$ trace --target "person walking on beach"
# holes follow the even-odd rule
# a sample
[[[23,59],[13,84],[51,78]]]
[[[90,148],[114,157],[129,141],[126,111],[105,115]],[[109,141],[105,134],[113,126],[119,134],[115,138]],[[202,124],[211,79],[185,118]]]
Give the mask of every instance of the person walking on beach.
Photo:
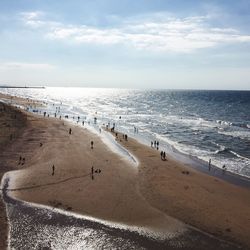
[[[226,168],[226,166],[224,164],[222,168],[222,173],[225,174]]]
[[[94,142],[92,140],[91,142],[91,149],[93,149],[93,146]]]
[[[92,165],[91,170],[91,177],[93,181],[94,179],[94,167]]]
[[[163,152],[162,150],[160,154],[161,156],[161,160],[163,160]]]
[[[163,155],[163,159],[165,162],[166,158],[166,154],[164,150]]]
[[[72,134],[72,129],[70,128],[69,130],[69,134]]]
[[[52,176],[54,176],[55,172],[55,166],[53,164],[52,169]]]
[[[22,156],[19,157],[19,161],[18,165],[20,165],[22,162]]]
[[[208,167],[209,172],[211,169],[211,157],[209,160]]]

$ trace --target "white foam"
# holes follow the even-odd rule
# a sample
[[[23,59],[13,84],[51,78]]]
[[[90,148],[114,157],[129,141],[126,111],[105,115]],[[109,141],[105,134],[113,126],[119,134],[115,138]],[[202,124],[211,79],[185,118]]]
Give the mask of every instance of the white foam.
[[[232,136],[232,137],[244,139],[250,140],[250,131],[229,131],[219,130],[218,133],[221,134],[228,136]]]

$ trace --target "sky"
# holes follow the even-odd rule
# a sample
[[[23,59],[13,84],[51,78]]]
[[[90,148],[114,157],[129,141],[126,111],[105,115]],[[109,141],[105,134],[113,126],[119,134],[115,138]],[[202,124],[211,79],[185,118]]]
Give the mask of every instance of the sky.
[[[136,88],[143,89],[223,89],[250,90],[250,0],[125,0],[0,0],[0,84],[23,85],[94,87]]]

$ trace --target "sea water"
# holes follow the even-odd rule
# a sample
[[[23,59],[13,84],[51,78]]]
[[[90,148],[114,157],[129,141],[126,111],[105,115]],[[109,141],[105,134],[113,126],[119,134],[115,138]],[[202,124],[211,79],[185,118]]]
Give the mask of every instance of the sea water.
[[[45,89],[1,89],[1,92],[28,98],[36,99],[44,102],[48,105],[38,110],[42,113],[46,111],[52,117],[56,113],[58,117],[68,115],[71,120],[77,121],[80,116],[79,124],[84,122],[97,128],[105,124],[115,125],[116,129],[133,137],[150,146],[151,141],[159,140],[160,146],[160,150],[177,150],[184,154],[208,162],[211,158],[212,164],[221,169],[224,164],[228,171],[241,175],[250,177],[250,91],[208,91],[190,90],[186,91],[176,90],[148,90],[81,88],[54,88],[50,87]],[[38,111],[33,107],[34,111]]]

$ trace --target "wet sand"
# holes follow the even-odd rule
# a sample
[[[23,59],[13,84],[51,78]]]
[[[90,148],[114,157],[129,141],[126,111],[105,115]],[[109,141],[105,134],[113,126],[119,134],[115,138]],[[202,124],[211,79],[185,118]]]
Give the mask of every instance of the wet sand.
[[[5,152],[6,148],[11,148],[11,146],[19,137],[22,133],[26,125],[26,121],[25,117],[22,112],[16,109],[4,104],[0,102],[0,178],[1,180],[5,172],[16,169],[15,164],[7,164],[5,159],[9,159],[10,162],[12,157],[15,153],[13,151],[13,155],[6,155]],[[5,249],[7,246],[6,242],[7,238],[7,231],[8,225],[6,216],[5,205],[0,198],[0,249]]]
[[[123,145],[139,159],[140,163],[138,167],[132,165],[113,152],[102,142],[98,136],[91,133],[87,130],[70,125],[63,121],[39,117],[27,113],[28,124],[23,134],[5,154],[6,165],[23,168],[22,171],[10,173],[11,181],[9,188],[16,191],[9,191],[10,195],[22,200],[51,206],[81,214],[110,221],[150,228],[169,237],[178,236],[191,229],[175,218],[222,238],[237,242],[249,247],[248,230],[250,223],[250,193],[248,189],[232,185],[222,180],[201,173],[171,159],[167,156],[168,161],[161,161],[158,150],[145,146],[130,138],[127,142],[123,140],[121,134],[118,141]],[[22,166],[18,165],[20,156],[10,157],[14,152],[19,152],[21,143],[25,162]],[[91,177],[91,166],[96,170],[100,169],[101,173],[94,173],[94,181]],[[70,126],[74,132],[70,136],[68,131]],[[94,149],[90,147],[90,141],[94,141]],[[52,165],[55,165],[55,172],[52,176]]]
[[[8,178],[5,177],[3,195],[4,200],[7,205],[8,217],[11,224],[10,233],[11,238],[10,245],[10,249],[55,249],[53,250],[70,249],[78,250],[87,249],[133,249],[137,250],[142,249],[155,249],[174,250],[178,249],[193,250],[208,250],[212,249],[217,250],[239,250],[243,248],[231,243],[220,240],[212,236],[190,228],[184,233],[170,239],[157,239],[148,235],[142,234],[137,231],[129,230],[126,228],[110,226],[105,223],[96,221],[88,218],[80,218],[62,210],[48,208],[14,199],[8,195]]]

